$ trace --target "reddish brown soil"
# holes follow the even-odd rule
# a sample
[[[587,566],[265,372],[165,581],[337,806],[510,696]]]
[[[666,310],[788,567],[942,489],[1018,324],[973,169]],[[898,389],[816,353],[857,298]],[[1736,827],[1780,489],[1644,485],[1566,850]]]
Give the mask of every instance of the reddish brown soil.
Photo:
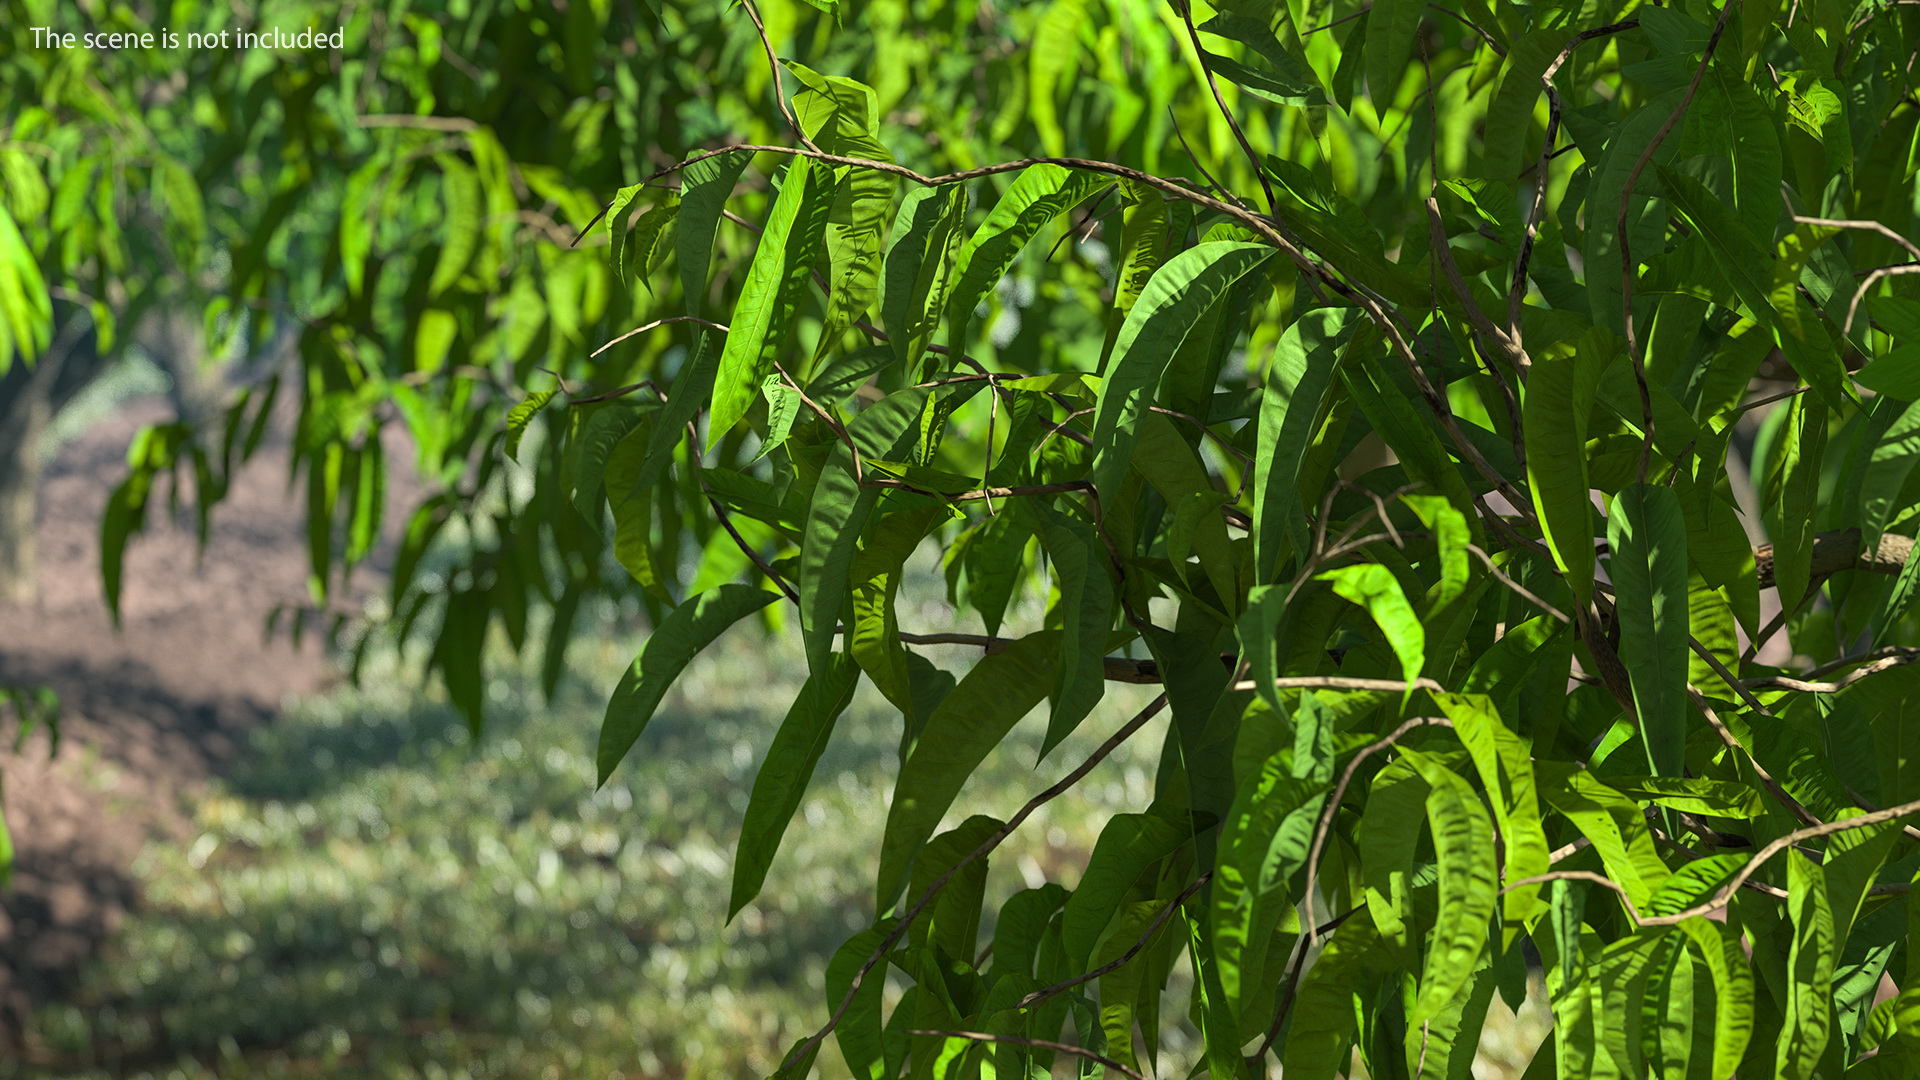
[[[333,677],[312,635],[295,651],[284,632],[264,641],[265,614],[277,604],[305,604],[306,572],[302,495],[289,487],[285,446],[268,446],[238,475],[201,556],[190,517],[168,521],[163,499],[127,555],[122,629],[113,629],[101,596],[98,532],[103,501],[126,474],[125,447],[140,423],[169,417],[164,404],[140,403],[63,448],[48,470],[39,506],[40,598],[32,607],[0,607],[0,682],[51,686],[63,703],[63,739],[51,761],[45,736],[36,735],[16,754],[11,717],[0,739],[5,812],[17,849],[13,885],[0,896],[0,1032],[14,1033],[25,1010],[66,988],[138,898],[130,863],[149,839],[179,840],[188,830],[192,795],[241,751],[247,729],[270,719],[289,696],[321,689]]]

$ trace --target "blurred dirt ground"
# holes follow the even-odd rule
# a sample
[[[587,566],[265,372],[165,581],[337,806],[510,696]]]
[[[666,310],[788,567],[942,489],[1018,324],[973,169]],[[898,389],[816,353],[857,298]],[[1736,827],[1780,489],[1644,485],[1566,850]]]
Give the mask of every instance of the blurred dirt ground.
[[[242,750],[247,729],[271,719],[288,696],[322,690],[334,677],[313,634],[296,651],[284,631],[265,641],[265,616],[276,604],[305,604],[307,567],[301,491],[289,488],[285,444],[269,444],[237,475],[202,556],[189,514],[168,521],[163,490],[155,496],[147,533],[134,539],[127,555],[122,628],[114,631],[101,594],[98,529],[105,499],[126,474],[125,449],[139,425],[172,417],[164,400],[136,400],[64,445],[49,465],[39,507],[39,600],[31,606],[0,607],[0,682],[51,687],[62,702],[62,742],[54,759],[38,732],[16,753],[11,717],[0,739],[5,814],[17,849],[13,885],[0,896],[0,1036],[10,1043],[26,1010],[66,988],[138,899],[130,864],[146,840],[182,838],[193,794]]]

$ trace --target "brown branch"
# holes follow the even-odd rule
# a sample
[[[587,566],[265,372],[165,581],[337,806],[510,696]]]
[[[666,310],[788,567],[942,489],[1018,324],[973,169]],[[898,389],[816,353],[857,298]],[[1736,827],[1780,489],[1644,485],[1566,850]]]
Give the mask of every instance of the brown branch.
[[[615,345],[640,334],[663,325],[674,323],[692,322],[724,333],[730,331],[727,325],[689,315],[660,318],[626,332],[610,340],[590,354],[590,358],[599,356]],[[623,392],[630,392],[643,384],[637,384]]]
[[[1783,835],[1765,846],[1736,873],[1733,878],[1710,899],[1694,906],[1668,915],[1636,920],[1642,926],[1674,925],[1690,917],[1707,914],[1725,907],[1734,892],[1776,854],[1804,841],[1879,824],[1920,812],[1920,799],[1882,810],[1867,813],[1840,821],[1808,826]]]
[[[981,488],[955,493],[948,493],[922,488],[903,481],[890,478],[861,480],[860,487],[905,491],[953,502],[964,502],[1016,497],[1085,492],[1093,490],[1089,481],[1068,481],[1046,484],[1006,487]]]
[[[1442,14],[1449,16],[1462,24],[1484,40],[1487,45],[1498,55],[1503,57],[1507,55],[1506,50],[1502,49],[1490,33],[1460,14],[1438,4],[1429,2],[1427,7]]]
[[[1862,552],[1862,537],[1858,528],[1818,534],[1814,539],[1811,577],[1823,578],[1843,570],[1856,569],[1889,574],[1898,574],[1912,554],[1914,538],[1883,533],[1873,553]],[[1758,585],[1763,588],[1774,585],[1774,547],[1770,544],[1757,548],[1754,553]]]
[[[960,870],[988,855],[1040,807],[1069,789],[1163,709],[1167,703],[1167,695],[1161,694],[1103,743],[1081,764],[1055,784],[1032,798],[1002,826],[979,846],[932,882],[855,974],[842,1000],[823,1027],[794,1048],[783,1062],[783,1068],[806,1059],[838,1024],[851,1006],[863,980],[905,934],[914,921],[933,901]]]
[[[481,126],[470,118],[430,115],[392,114],[369,114],[356,117],[356,124],[361,128],[396,127],[443,132],[462,133],[479,130]]]
[[[1876,268],[1869,272],[1856,291],[1849,305],[1847,317],[1841,328],[1843,338],[1848,334],[1860,304],[1869,290],[1879,281],[1887,277],[1920,273],[1920,263],[1907,263]]]

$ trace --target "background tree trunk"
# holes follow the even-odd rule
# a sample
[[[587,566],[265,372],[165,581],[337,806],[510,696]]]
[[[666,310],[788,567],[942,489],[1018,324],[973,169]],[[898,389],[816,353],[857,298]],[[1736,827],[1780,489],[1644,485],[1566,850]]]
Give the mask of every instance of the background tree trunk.
[[[50,348],[31,367],[16,360],[0,380],[0,603],[26,604],[37,596],[35,523],[37,494],[42,473],[41,443],[51,419],[105,368],[107,360],[98,353],[91,317],[81,310],[61,325]]]

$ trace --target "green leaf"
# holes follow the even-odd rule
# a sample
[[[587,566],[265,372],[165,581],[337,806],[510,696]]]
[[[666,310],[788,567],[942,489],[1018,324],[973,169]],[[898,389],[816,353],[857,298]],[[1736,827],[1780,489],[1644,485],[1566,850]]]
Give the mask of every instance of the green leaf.
[[[1784,854],[1788,864],[1788,913],[1794,930],[1788,962],[1789,985],[1785,987],[1784,1024],[1776,1044],[1775,1072],[1781,1080],[1811,1080],[1831,1036],[1832,1010],[1831,984],[1838,950],[1822,867],[1792,849]]]
[[[554,396],[555,391],[536,391],[528,394],[522,401],[511,408],[507,414],[506,433],[503,448],[510,459],[517,461],[517,454],[526,430],[533,418],[539,414]]]
[[[1187,822],[1150,813],[1140,814],[1114,814],[1100,833],[1080,881],[1065,906],[1062,923],[1066,960],[1073,970],[1084,970],[1093,953],[1094,947],[1110,922],[1122,916],[1128,891],[1141,876],[1192,837],[1193,830]]]
[[[1341,924],[1305,976],[1293,1009],[1288,1035],[1282,1052],[1283,1074],[1291,1080],[1332,1080],[1350,1066],[1350,1040],[1355,1024],[1354,994],[1363,988],[1381,964],[1378,956],[1380,939],[1368,915],[1361,911]]]
[[[414,336],[414,369],[424,375],[434,374],[442,368],[458,334],[458,323],[453,313],[442,309],[430,308],[420,313]]]
[[[744,150],[700,158],[681,169],[682,188],[675,243],[686,314],[702,316],[715,229],[734,186],[752,155]],[[668,466],[688,424],[712,395],[717,365],[707,328],[695,322],[692,343],[653,432],[638,479],[638,487],[651,489]]]
[[[1827,429],[1827,408],[1803,394],[1793,398],[1774,454],[1779,479],[1768,484],[1768,489],[1780,492],[1777,498],[1768,500],[1768,527],[1774,547],[1774,578],[1781,604],[1790,610],[1797,606],[1809,588],[1813,547]]]
[[[844,1061],[851,1075],[859,1080],[882,1080],[890,1075],[882,1013],[887,964],[884,960],[863,978],[853,1000],[834,1032]],[[837,949],[827,966],[825,977],[827,995],[836,1003],[844,999],[861,967],[879,948],[898,923],[893,919],[885,919],[849,939]],[[913,1002],[903,1000],[898,1007],[911,1010]]]
[[[650,635],[614,690],[600,732],[597,754],[598,783],[603,785],[643,731],[666,692],[692,658],[737,621],[778,599],[780,595],[743,585],[728,584],[697,596],[673,611]]]
[[[1432,941],[1421,973],[1419,997],[1407,1021],[1410,1030],[1438,1016],[1469,984],[1487,941],[1488,924],[1494,908],[1499,876],[1494,854],[1492,825],[1474,792],[1462,777],[1427,755],[1402,747],[1401,752],[1432,787],[1425,806],[1439,868],[1439,907]]]
[[[885,257],[882,314],[895,358],[906,371],[913,373],[935,332],[954,280],[967,207],[967,191],[963,185],[956,184],[944,187],[914,189],[904,198]]]
[[[1425,9],[1424,0],[1376,0],[1369,19],[1364,46],[1364,60],[1368,89],[1376,111],[1383,114],[1392,104],[1406,73],[1416,34]]]
[[[1796,274],[1784,282],[1784,291],[1776,291],[1773,275],[1775,261],[1755,243],[1730,206],[1692,176],[1660,166],[1659,177],[1686,223],[1705,239],[1717,264],[1740,300],[1755,320],[1770,328],[1789,359],[1827,405],[1842,410],[1858,400],[1839,355],[1821,331],[1818,341],[1806,341],[1788,320],[1797,322],[1800,300],[1794,287]],[[1775,304],[1776,295],[1789,307],[1784,313]]]
[[[936,508],[892,514],[881,518],[868,541],[853,555],[850,573],[853,612],[847,649],[874,684],[906,717],[918,716],[907,654],[899,636],[896,603],[905,561],[943,514]]]
[[[1590,841],[1603,862],[1609,877],[1621,884],[1637,909],[1645,911],[1652,897],[1673,874],[1658,856],[1642,807],[1570,763],[1535,760],[1535,767],[1541,790],[1550,806],[1568,818]]]
[[[1175,256],[1156,272],[1125,321],[1097,404],[1092,441],[1094,482],[1103,494],[1116,491],[1131,460],[1136,431],[1170,360],[1194,326],[1244,276],[1273,257],[1277,250],[1264,245],[1226,241],[1200,244]]]
[[[1062,634],[1060,680],[1053,694],[1053,706],[1040,754],[1043,760],[1097,705],[1105,694],[1105,657],[1113,621],[1114,593],[1107,550],[1089,525],[1043,505],[1036,505],[1041,525],[1040,535],[1059,587]]]
[[[970,603],[979,614],[989,635],[997,635],[1016,586],[1024,570],[1025,550],[1034,533],[1033,521],[1024,500],[1010,500],[975,528],[963,554]],[[961,481],[971,487],[972,480]]]
[[[1886,527],[1896,510],[1902,508],[1901,494],[1916,463],[1920,463],[1920,402],[1908,403],[1888,399],[1875,403],[1875,415],[1882,409],[1896,409],[1891,425],[1870,450],[1861,482],[1859,514],[1864,550],[1875,550]]]
[[[1529,744],[1504,724],[1489,697],[1465,694],[1435,694],[1435,700],[1453,724],[1455,732],[1471,754],[1494,812],[1505,853],[1504,880],[1511,883],[1544,873],[1549,869],[1549,850],[1541,817]],[[1503,894],[1505,947],[1511,947],[1513,937],[1541,911],[1540,886],[1531,884]]]
[[[1070,84],[1078,68],[1081,50],[1080,36],[1087,21],[1085,0],[1052,0],[1034,31],[1028,54],[1028,95],[1030,116],[1045,152],[1057,158],[1066,154],[1065,134],[1059,123],[1056,90],[1064,75]]]
[[[1859,384],[1882,394],[1908,401],[1920,400],[1920,342],[1899,346],[1872,361],[1853,376]]]
[[[1098,370],[1104,374],[1121,330],[1129,314],[1167,254],[1169,214],[1165,198],[1158,190],[1132,181],[1121,181],[1124,200],[1120,248],[1117,252],[1113,304],[1108,311]]]
[[[1622,490],[1613,502],[1609,523],[1610,573],[1616,588],[1616,613],[1621,626],[1620,657],[1628,672],[1642,740],[1654,775],[1673,777],[1683,775],[1689,705],[1686,696],[1689,627],[1687,534],[1678,499],[1668,487],[1636,483]]]
[[[1017,723],[1042,700],[1055,680],[1060,635],[1052,630],[1017,639],[1002,652],[986,655],[934,709],[897,780],[882,844],[876,906],[883,911],[899,891],[915,853],[930,836],[973,771]]]
[[[1486,111],[1484,152],[1485,176],[1505,184],[1515,183],[1529,162],[1523,161],[1536,102],[1543,91],[1542,77],[1547,67],[1565,45],[1569,35],[1562,28],[1534,29],[1516,40],[1508,53],[1498,88],[1493,93]]]
[[[441,169],[442,202],[447,232],[427,287],[429,297],[436,297],[462,277],[479,249],[482,225],[482,192],[478,174],[459,159],[449,154],[438,154],[434,159]]]
[[[721,357],[710,417],[710,431],[716,436],[726,432],[743,418],[772,369],[774,355],[791,330],[795,311],[808,282],[833,203],[832,173],[826,165],[805,160],[792,165],[770,212],[738,303],[733,312]]]
[[[1101,175],[1044,163],[1026,168],[955,257],[955,283],[947,305],[948,347],[958,354],[967,350],[968,325],[976,308],[1006,274],[1021,251],[1046,223],[1075,205],[1109,181]]]
[[[0,374],[5,374],[16,350],[23,362],[30,363],[49,345],[52,332],[51,299],[38,265],[9,212],[0,206]]]
[[[681,203],[677,196],[670,195],[641,215],[629,232],[616,225],[615,229],[626,232],[623,243],[618,230],[613,246],[612,267],[622,284],[628,288],[636,278],[651,294],[652,290],[652,271],[660,260],[659,249],[661,237],[676,224]]]
[[[836,443],[819,477],[808,508],[800,555],[799,584],[802,634],[807,650],[810,670],[818,671],[826,662],[841,615],[850,598],[849,573],[855,547],[879,497],[878,490],[861,487],[855,477],[852,453],[844,444]],[[915,425],[928,399],[924,389],[895,393],[858,414],[848,425],[849,436],[865,456],[884,458],[904,456],[918,437]]]
[[[1594,564],[1594,535],[1586,443],[1589,418],[1605,366],[1618,354],[1613,337],[1596,329],[1579,340],[1573,355],[1537,359],[1529,376],[1523,410],[1528,479],[1534,505],[1553,556],[1582,609],[1591,602]]]
[[[609,234],[609,265],[624,285],[627,279],[624,273],[623,249],[628,231],[629,210],[634,199],[647,189],[647,184],[635,184],[620,188],[609,204],[604,216]],[[654,208],[648,207],[648,214]]]
[[[1288,881],[1306,863],[1315,824],[1323,806],[1328,785],[1292,776],[1282,753],[1267,757],[1254,781],[1242,783],[1226,816],[1215,863],[1216,878],[1212,890],[1212,956],[1223,1000],[1234,1016],[1242,1016],[1262,991],[1261,974],[1267,968],[1276,928],[1291,908]]]
[[[1419,678],[1425,660],[1426,636],[1423,626],[1406,598],[1399,581],[1387,567],[1376,563],[1336,568],[1316,575],[1316,579],[1330,581],[1338,595],[1367,610],[1400,660],[1403,678],[1410,684]]]
[[[844,332],[869,311],[878,295],[882,244],[890,213],[896,178],[875,168],[841,167],[823,240],[830,265],[827,311],[814,360],[816,366],[835,348]],[[855,80],[837,76],[823,76],[798,63],[787,62],[806,88],[794,98],[795,112],[802,127],[824,152],[892,164],[894,158],[876,138],[880,114],[874,90]]]
[[[1687,935],[1711,974],[1715,1011],[1712,1064],[1712,1077],[1732,1077],[1744,1056],[1752,1033],[1754,984],[1738,934],[1725,924],[1700,917],[1692,917],[1677,924]]]
[[[592,525],[598,527],[603,521],[602,499],[607,468],[616,449],[628,435],[644,422],[646,414],[642,409],[621,404],[600,405],[587,415],[580,432],[568,449],[573,482],[572,499],[577,511]]]
[[[1352,308],[1323,308],[1305,313],[1287,328],[1276,347],[1261,397],[1254,482],[1256,581],[1265,583],[1277,572],[1287,544],[1295,554],[1304,554],[1308,546],[1307,515],[1299,494],[1300,470],[1334,384],[1339,361],[1339,345],[1352,322]]]
[[[1285,606],[1287,587],[1279,585],[1256,585],[1249,591],[1245,609],[1238,619],[1236,629],[1242,656],[1248,664],[1248,674],[1255,684],[1255,688],[1274,713],[1285,716],[1286,710],[1281,702],[1275,682],[1279,675],[1276,647],[1276,634]]]
[[[786,715],[754,779],[736,850],[728,915],[729,921],[757,896],[786,829],[800,803],[815,768],[831,736],[836,720],[849,704],[858,681],[859,668],[843,653],[823,672],[809,678]]]

